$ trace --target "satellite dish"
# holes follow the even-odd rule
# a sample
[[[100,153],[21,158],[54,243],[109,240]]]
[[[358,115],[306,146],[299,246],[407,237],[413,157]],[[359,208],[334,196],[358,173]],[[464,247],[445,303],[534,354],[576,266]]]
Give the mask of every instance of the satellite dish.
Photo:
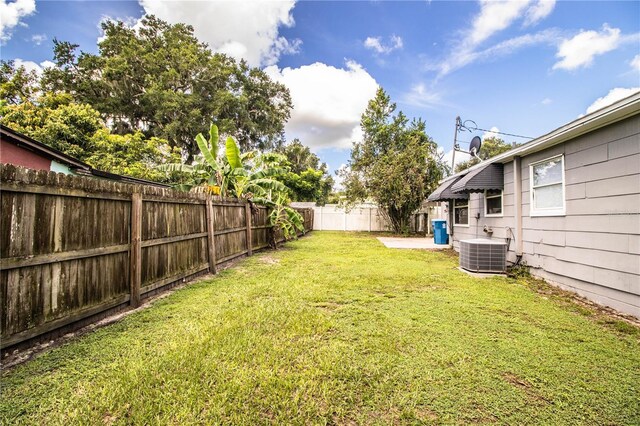
[[[481,148],[482,142],[481,138],[478,136],[474,136],[470,142],[469,154],[472,156],[477,158]]]

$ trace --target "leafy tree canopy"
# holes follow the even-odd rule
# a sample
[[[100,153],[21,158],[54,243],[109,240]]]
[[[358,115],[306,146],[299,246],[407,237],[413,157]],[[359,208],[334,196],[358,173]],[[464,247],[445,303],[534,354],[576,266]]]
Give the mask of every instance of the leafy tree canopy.
[[[361,119],[361,127],[363,131],[363,141],[353,144],[349,165],[339,173],[343,179],[347,207],[366,200],[373,200],[389,220],[395,232],[408,232],[410,215],[419,207],[426,197],[436,186],[443,174],[444,167],[439,158],[436,145],[426,133],[426,125],[424,121],[415,119],[410,122],[402,112],[395,114],[396,106],[382,88],[379,88],[374,99],[370,100],[368,106]]]
[[[148,138],[139,131],[132,134],[120,135],[111,134],[109,130],[104,124],[99,113],[89,105],[75,103],[69,93],[44,93],[39,96],[34,74],[27,73],[23,67],[15,68],[11,62],[4,62],[0,65],[3,71],[0,89],[5,93],[14,93],[14,96],[8,95],[0,105],[0,113],[2,124],[87,163],[96,169],[139,178],[160,181],[176,179],[176,175],[167,178],[166,174],[156,170],[159,164],[180,161],[180,151],[170,147],[166,140],[154,137]],[[17,101],[5,101],[12,98]],[[27,85],[20,86],[21,81]]]
[[[193,35],[193,27],[183,24],[172,25],[153,16],[146,16],[135,30],[120,21],[105,21],[101,24],[104,34],[97,55],[84,52],[77,53],[78,45],[69,42],[54,40],[54,67],[44,70],[43,85],[46,91],[71,93],[76,102],[90,105],[100,113],[115,133],[124,134],[140,130],[147,135],[164,138],[174,147],[180,147],[190,160],[199,150],[191,136],[207,128],[212,119],[219,123],[221,132],[234,136],[243,150],[272,148],[282,143],[284,124],[289,117],[292,104],[288,90],[284,85],[274,82],[260,69],[248,67],[245,62],[238,63],[227,55],[213,53]]]
[[[302,144],[298,139],[294,139],[291,143],[285,145],[278,150],[284,157],[285,161],[284,166],[290,170],[280,178],[283,182],[290,190],[292,201],[310,201],[315,202],[319,205],[323,205],[327,203],[331,191],[334,183],[333,177],[329,175],[326,163],[321,163],[319,157],[310,151],[309,147]]]
[[[478,156],[483,160],[486,160],[509,150],[519,145],[516,144],[509,144],[497,137],[490,137],[483,140],[480,152]],[[472,158],[469,160],[456,164],[455,169],[455,174],[481,162],[476,158]]]
[[[0,61],[0,103],[5,104],[14,105],[33,100],[38,90],[38,78],[37,73],[33,70],[28,72],[24,66],[16,68],[13,60],[8,61]]]

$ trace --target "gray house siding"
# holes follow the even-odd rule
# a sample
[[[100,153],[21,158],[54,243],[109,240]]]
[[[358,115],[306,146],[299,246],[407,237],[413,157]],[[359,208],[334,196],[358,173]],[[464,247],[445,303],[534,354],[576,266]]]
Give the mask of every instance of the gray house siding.
[[[515,231],[514,225],[515,221],[514,217],[515,211],[514,201],[513,166],[513,161],[504,165],[503,215],[502,217],[486,217],[484,205],[484,194],[478,193],[472,193],[469,197],[469,227],[459,226],[454,226],[453,236],[452,240],[454,249],[459,251],[459,241],[464,239],[477,238],[499,239],[503,240],[511,238],[507,260],[514,263],[516,259],[513,238]],[[485,224],[494,231],[492,235],[488,234],[483,231]],[[476,219],[477,214],[480,214],[480,218]]]
[[[560,286],[574,291],[597,302],[640,317],[640,116],[636,115],[539,152],[524,156],[521,161],[522,191],[523,261],[530,266],[532,273]],[[561,154],[564,155],[565,189],[565,214],[560,216],[531,217],[530,212],[530,164]],[[506,238],[509,226],[515,233],[515,222],[513,200],[513,161],[505,164],[504,218],[484,218],[483,194],[470,194],[470,224],[468,228],[454,226],[454,249],[459,250],[459,240],[486,235],[482,230],[485,224],[494,228],[493,238]],[[509,246],[509,261],[516,260],[514,243]],[[474,215],[479,211],[482,217],[477,222]]]

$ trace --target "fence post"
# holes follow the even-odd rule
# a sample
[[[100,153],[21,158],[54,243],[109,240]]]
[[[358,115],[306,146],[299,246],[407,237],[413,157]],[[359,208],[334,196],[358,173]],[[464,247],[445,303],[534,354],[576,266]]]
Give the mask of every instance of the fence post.
[[[248,201],[245,205],[246,227],[247,254],[249,256],[253,255],[252,254],[252,241],[251,218],[251,210],[249,202]]]
[[[135,308],[139,306],[140,302],[141,272],[141,248],[142,214],[142,194],[138,192],[133,192],[131,202],[131,210],[130,263],[130,305]]]
[[[308,210],[305,209],[303,212],[303,226],[302,235],[305,235],[306,233],[307,228],[307,224]]]
[[[217,273],[216,260],[215,237],[215,222],[214,217],[212,200],[211,195],[208,195],[206,202],[206,216],[207,236],[207,240],[209,263],[209,269],[210,273],[215,274]]]

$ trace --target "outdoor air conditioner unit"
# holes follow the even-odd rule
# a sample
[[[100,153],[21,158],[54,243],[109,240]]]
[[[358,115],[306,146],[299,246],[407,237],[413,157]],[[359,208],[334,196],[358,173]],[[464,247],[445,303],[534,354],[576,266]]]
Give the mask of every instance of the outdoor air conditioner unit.
[[[460,267],[473,272],[502,273],[506,271],[506,258],[507,246],[505,242],[485,239],[460,240]]]

